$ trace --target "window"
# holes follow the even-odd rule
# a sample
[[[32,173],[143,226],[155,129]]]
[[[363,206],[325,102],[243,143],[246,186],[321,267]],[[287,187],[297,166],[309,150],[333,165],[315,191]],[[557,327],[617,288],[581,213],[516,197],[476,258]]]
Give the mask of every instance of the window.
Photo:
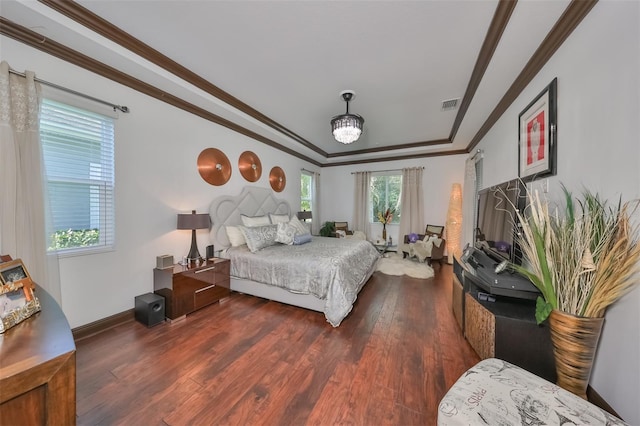
[[[312,211],[313,180],[313,176],[303,171],[301,175],[301,201],[300,208],[301,210]]]
[[[40,135],[44,160],[51,218],[47,228],[49,251],[68,252],[112,248],[114,243],[114,120],[109,117],[48,99],[43,99],[40,120]]]
[[[401,208],[400,201],[402,185],[402,174],[388,174],[376,173],[371,176],[370,183],[370,218],[372,223],[378,222],[377,213],[380,212],[384,213],[389,208],[395,210],[391,223],[397,224],[400,222]]]

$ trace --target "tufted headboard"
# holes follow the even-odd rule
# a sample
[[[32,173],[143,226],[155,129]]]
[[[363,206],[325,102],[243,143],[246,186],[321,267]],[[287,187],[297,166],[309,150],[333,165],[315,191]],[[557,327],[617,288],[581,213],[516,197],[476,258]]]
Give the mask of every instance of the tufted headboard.
[[[284,200],[276,198],[272,190],[265,188],[246,186],[238,196],[222,196],[213,200],[210,205],[209,212],[212,223],[212,227],[210,233],[210,242],[215,245],[216,250],[228,248],[230,245],[226,232],[225,225],[241,225],[241,215],[252,216],[258,216],[271,213],[280,214],[287,214],[291,217],[291,208],[288,202]]]

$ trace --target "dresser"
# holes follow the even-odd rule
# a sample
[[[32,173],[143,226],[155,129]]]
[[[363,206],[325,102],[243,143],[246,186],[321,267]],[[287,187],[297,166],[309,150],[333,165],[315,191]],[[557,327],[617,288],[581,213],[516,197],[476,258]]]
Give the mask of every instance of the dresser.
[[[230,291],[230,259],[214,258],[201,263],[194,263],[187,265],[176,264],[171,267],[163,269],[154,268],[154,292],[165,298],[165,316],[172,321],[182,319],[188,314],[208,305],[212,304],[229,295]]]
[[[26,319],[0,335],[0,425],[74,425],[76,421],[76,348],[68,322],[60,307],[52,297],[37,285],[35,293],[41,303],[41,311]]]

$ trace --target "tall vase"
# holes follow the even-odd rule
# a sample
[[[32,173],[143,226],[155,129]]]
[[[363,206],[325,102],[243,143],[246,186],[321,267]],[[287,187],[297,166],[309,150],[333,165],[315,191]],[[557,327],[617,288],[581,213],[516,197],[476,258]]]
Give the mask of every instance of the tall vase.
[[[589,318],[576,316],[554,309],[549,316],[549,324],[555,359],[558,386],[563,388],[585,399],[594,359],[598,341],[600,336],[604,318]]]
[[[383,224],[382,238],[385,242],[386,240],[386,225],[384,222]]]

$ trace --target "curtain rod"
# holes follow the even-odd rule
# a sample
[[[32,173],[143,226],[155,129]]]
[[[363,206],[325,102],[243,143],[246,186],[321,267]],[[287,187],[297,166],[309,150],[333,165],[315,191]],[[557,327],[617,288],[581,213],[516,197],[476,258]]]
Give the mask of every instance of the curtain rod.
[[[376,170],[370,171],[368,172],[375,173],[392,172],[396,172],[403,171],[403,169],[388,169],[386,170]],[[352,175],[357,173],[359,172],[351,172]],[[425,166],[419,167],[424,170]]]
[[[34,80],[39,83],[73,94],[92,101],[106,105],[113,108],[114,112],[118,110],[124,113],[129,113],[130,111],[128,107],[114,104],[110,102],[99,99],[76,91],[53,83],[40,79],[36,77]],[[10,69],[9,72],[22,77],[26,77],[26,74]]]
[[[301,168],[301,171],[303,171],[314,174],[316,173],[320,173],[319,172],[315,172],[310,170],[304,169],[306,168]]]
[[[485,152],[481,149],[477,149],[477,150],[470,158],[471,160],[476,159],[476,157],[484,158],[483,157],[483,153]]]

